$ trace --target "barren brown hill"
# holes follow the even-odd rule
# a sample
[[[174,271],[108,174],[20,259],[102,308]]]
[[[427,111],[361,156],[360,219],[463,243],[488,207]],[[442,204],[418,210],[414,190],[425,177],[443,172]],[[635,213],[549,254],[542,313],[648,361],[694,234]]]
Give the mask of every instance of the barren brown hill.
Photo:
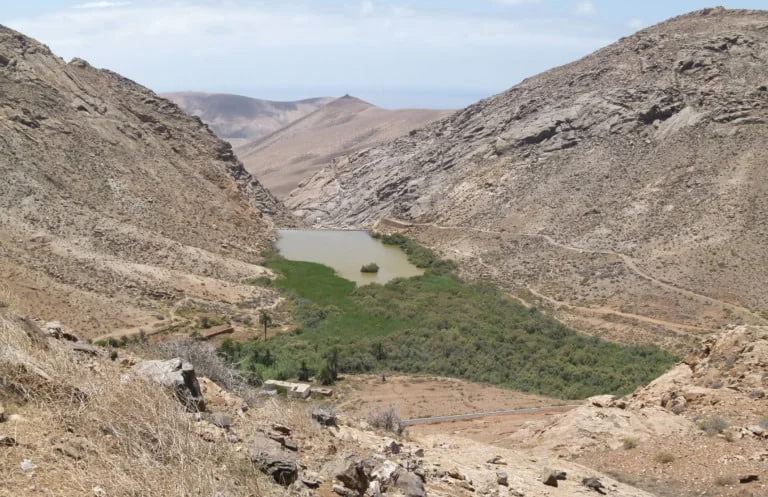
[[[396,138],[439,118],[446,116],[450,111],[430,110],[385,110],[351,96],[345,96],[326,105],[306,117],[267,137],[237,146],[236,151],[248,170],[278,197],[283,198],[301,182],[338,156],[362,150]]]
[[[728,322],[765,323],[768,318],[768,253],[765,242],[768,232],[768,148],[768,12],[714,8],[681,16],[641,31],[573,63],[535,76],[508,90],[382,146],[338,158],[288,198],[287,205],[316,226],[355,227],[408,227],[417,238],[466,263],[467,273],[503,282],[525,299],[555,310],[562,319],[582,330],[625,341],[653,341],[679,347],[693,333],[705,333]]]
[[[173,92],[160,95],[174,102],[189,114],[200,117],[220,137],[235,146],[244,144],[250,141],[262,138],[313,112],[328,103],[335,100],[331,97],[325,97],[283,102],[258,99],[237,95],[194,92]]]
[[[176,308],[189,300],[231,305],[250,300],[267,306],[273,297],[241,281],[267,272],[257,264],[259,251],[268,245],[275,223],[290,224],[294,221],[279,202],[249,174],[235,157],[229,144],[218,139],[199,119],[188,116],[177,105],[110,71],[96,69],[78,58],[67,64],[45,46],[0,25],[0,294],[0,306],[10,304],[25,314],[60,320],[87,337],[123,329],[152,331],[176,324]]]

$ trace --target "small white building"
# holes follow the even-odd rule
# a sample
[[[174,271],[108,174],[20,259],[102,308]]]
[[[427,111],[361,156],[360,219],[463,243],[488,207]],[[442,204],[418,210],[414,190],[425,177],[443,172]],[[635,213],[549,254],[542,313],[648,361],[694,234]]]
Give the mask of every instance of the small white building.
[[[267,390],[277,390],[280,388],[284,388],[288,397],[293,397],[305,399],[309,397],[311,392],[311,387],[309,384],[288,382],[275,380],[268,380],[264,382],[262,389]]]

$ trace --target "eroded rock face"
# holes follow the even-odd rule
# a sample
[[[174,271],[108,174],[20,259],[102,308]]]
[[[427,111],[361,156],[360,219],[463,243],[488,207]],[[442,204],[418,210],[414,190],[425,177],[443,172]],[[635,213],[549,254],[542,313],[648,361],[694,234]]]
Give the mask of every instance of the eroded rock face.
[[[279,443],[264,436],[256,436],[248,447],[249,455],[252,462],[264,473],[268,475],[276,482],[284,486],[289,486],[298,478],[298,468],[296,462],[296,455],[284,449]]]
[[[190,410],[205,411],[205,404],[193,366],[177,358],[164,361],[159,360],[143,361],[133,366],[132,370],[139,376],[172,390],[179,400]]]

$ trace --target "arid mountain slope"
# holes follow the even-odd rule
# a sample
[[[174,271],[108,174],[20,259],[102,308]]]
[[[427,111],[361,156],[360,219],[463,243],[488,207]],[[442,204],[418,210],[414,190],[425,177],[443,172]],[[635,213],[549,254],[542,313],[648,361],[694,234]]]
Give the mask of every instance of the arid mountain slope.
[[[345,96],[326,105],[306,117],[267,137],[237,146],[236,151],[248,170],[278,197],[283,198],[300,183],[329,162],[341,155],[351,153],[392,140],[441,117],[448,115],[450,111],[430,110],[386,110],[350,96]]]
[[[732,326],[725,331],[707,338],[676,367],[650,384],[621,400],[606,396],[589,399],[586,404],[563,415],[540,423],[533,423],[498,443],[551,456],[572,457],[580,463],[606,472],[662,497],[686,497],[704,494],[718,496],[745,495],[758,496],[764,494],[765,463],[768,459],[766,444],[768,437],[768,377],[765,373],[768,362],[768,327]],[[756,480],[748,479],[749,474],[757,476]]]
[[[682,342],[690,332],[704,332],[734,319],[763,324],[768,316],[768,251],[764,242],[768,234],[768,125],[768,11],[732,11],[716,8],[684,15],[636,33],[571,64],[534,76],[513,88],[387,144],[339,158],[287,198],[287,205],[316,226],[372,226],[385,217],[409,221],[415,236],[472,266],[470,273],[503,281],[529,299],[554,308],[573,326],[619,339]]]
[[[264,137],[313,112],[328,103],[335,100],[331,97],[322,97],[290,102],[282,102],[257,99],[238,95],[191,92],[174,92],[160,95],[176,103],[189,114],[200,117],[221,138],[236,146]]]
[[[67,64],[39,43],[0,25],[0,281],[0,300],[13,304],[22,312],[50,320],[61,320],[86,337],[174,317],[172,305],[185,297],[230,302],[259,297],[257,290],[237,282],[267,271],[254,263],[271,238],[274,225],[294,222],[282,205],[249,174],[235,157],[229,144],[220,140],[197,118],[190,117],[171,102],[110,71],[97,70],[78,58]]]

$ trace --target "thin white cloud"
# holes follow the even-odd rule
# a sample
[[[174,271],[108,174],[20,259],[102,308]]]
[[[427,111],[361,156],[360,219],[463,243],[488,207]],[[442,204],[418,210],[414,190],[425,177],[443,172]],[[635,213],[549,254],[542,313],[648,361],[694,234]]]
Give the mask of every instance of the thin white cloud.
[[[539,0],[491,0],[495,3],[505,5],[519,5],[529,3],[538,3],[541,1]]]
[[[576,21],[567,17],[514,17],[427,11],[421,4],[417,13],[380,2],[353,3],[351,8],[318,8],[316,2],[244,1],[135,0],[129,5],[113,8],[65,9],[27,18],[3,20],[3,24],[43,42],[64,59],[82,57],[98,67],[107,67],[158,90],[183,87],[204,89],[214,87],[240,93],[247,87],[280,88],[304,86],[338,88],[507,88],[524,77],[585,54],[618,38],[624,31],[609,34],[609,30],[589,20]],[[395,5],[409,6],[407,0]]]
[[[645,25],[644,21],[641,19],[636,18],[629,21],[628,26],[629,28],[634,30],[638,30],[644,27]]]
[[[104,1],[100,1],[90,2],[74,5],[73,8],[78,9],[98,9],[119,7],[123,6],[127,6],[131,4],[131,2],[127,2],[117,1],[117,2],[102,0]]]
[[[150,47],[156,52],[182,51],[229,52],[237,48],[272,48],[286,46],[342,46],[349,43],[360,44],[370,47],[391,47],[393,41],[404,41],[428,48],[477,47],[596,47],[609,42],[596,27],[591,31],[566,19],[518,20],[493,17],[422,16],[402,15],[410,11],[377,8],[371,1],[362,2],[362,13],[369,14],[375,10],[376,15],[363,18],[318,12],[304,9],[256,6],[238,3],[203,4],[159,2],[155,4],[132,4],[120,9],[96,8],[56,12],[28,19],[8,20],[6,24],[26,34],[40,38],[53,47],[65,47],[81,51],[131,53]]]
[[[586,0],[579,2],[576,6],[576,12],[580,14],[588,15],[592,15],[596,13],[596,8],[594,4],[591,0]]]
[[[360,15],[363,17],[368,17],[372,15],[375,11],[375,7],[374,3],[370,0],[365,0],[361,2],[360,11]]]

